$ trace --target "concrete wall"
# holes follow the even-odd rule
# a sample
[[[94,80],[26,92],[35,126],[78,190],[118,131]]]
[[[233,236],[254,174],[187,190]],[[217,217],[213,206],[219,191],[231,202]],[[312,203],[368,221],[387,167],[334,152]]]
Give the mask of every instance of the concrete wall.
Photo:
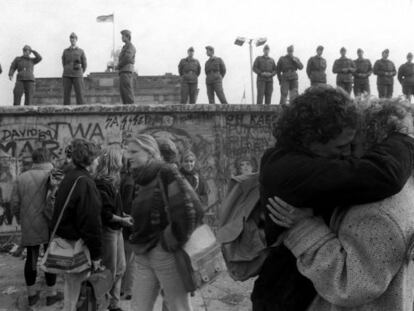
[[[63,159],[65,147],[75,138],[83,138],[94,141],[105,146],[121,143],[123,136],[129,133],[147,133],[157,136],[171,137],[181,151],[191,149],[197,156],[201,174],[206,180],[210,188],[209,203],[211,210],[210,220],[214,222],[215,214],[224,195],[229,177],[236,172],[237,163],[244,159],[250,160],[255,170],[264,150],[273,143],[271,127],[278,110],[277,106],[226,105],[177,105],[163,106],[157,105],[149,106],[91,105],[89,106],[74,106],[10,107],[0,108],[0,183],[1,195],[0,202],[4,215],[0,219],[0,232],[18,230],[15,219],[11,219],[8,213],[12,183],[16,176],[26,166],[30,165],[30,154],[33,149],[40,146],[46,146],[57,159]]]
[[[139,76],[134,74],[134,82],[135,102],[141,104],[178,104],[180,101],[180,77],[176,75],[168,74],[160,76]],[[119,76],[117,72],[103,72],[99,73],[95,72],[90,74],[84,78],[85,92],[85,100],[86,104],[121,104],[119,92]],[[33,105],[63,105],[63,87],[61,78],[37,78],[35,92],[33,100]],[[72,104],[76,104],[75,100],[74,91],[72,91]]]

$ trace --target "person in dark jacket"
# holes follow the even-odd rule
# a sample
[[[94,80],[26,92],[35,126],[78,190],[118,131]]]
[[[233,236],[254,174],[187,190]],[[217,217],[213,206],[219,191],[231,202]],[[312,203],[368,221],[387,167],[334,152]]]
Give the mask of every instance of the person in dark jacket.
[[[410,102],[411,102],[411,97],[414,93],[414,65],[412,61],[413,59],[413,55],[411,52],[407,54],[407,62],[399,67],[398,74],[398,79],[402,86],[403,93]]]
[[[392,98],[393,94],[394,77],[397,73],[396,68],[393,62],[388,59],[389,55],[389,50],[387,49],[382,52],[382,58],[376,61],[374,65],[373,71],[376,76],[377,74],[377,82],[378,94],[380,98]]]
[[[89,250],[93,269],[99,269],[101,265],[102,255],[102,230],[101,209],[102,203],[99,192],[92,176],[96,171],[100,151],[95,144],[82,139],[75,139],[72,143],[72,161],[75,168],[67,172],[59,187],[56,196],[55,208],[52,221],[53,227],[55,226],[70,191],[76,180],[77,182],[75,189],[69,201],[55,235],[72,242],[82,239]],[[75,311],[80,292],[82,282],[88,276],[88,271],[76,274],[65,274],[64,299],[64,311]]]
[[[78,38],[75,33],[70,33],[70,47],[66,48],[63,53],[62,57],[63,73],[63,77],[64,101],[64,105],[71,105],[71,97],[72,85],[74,88],[76,97],[76,101],[77,105],[84,105],[84,88],[83,75],[86,70],[87,66],[87,62],[86,57],[84,51],[77,46],[77,42]]]
[[[316,52],[317,54],[309,59],[307,64],[306,71],[311,83],[311,86],[315,86],[321,84],[326,84],[327,82],[326,70],[327,66],[326,60],[322,56],[324,50],[324,46],[318,46]]]
[[[209,58],[206,62],[205,65],[206,82],[208,99],[210,104],[215,104],[215,93],[222,104],[228,104],[224,93],[222,81],[226,73],[226,68],[224,63],[222,59],[214,55],[214,48],[211,46],[206,46],[206,53]]]
[[[181,103],[185,104],[189,101],[190,104],[195,104],[196,102],[198,90],[198,78],[201,72],[201,68],[200,64],[198,60],[194,58],[194,48],[190,47],[187,51],[188,57],[181,59],[181,60],[178,66],[178,71],[181,78]]]
[[[340,50],[341,57],[334,62],[333,69],[333,73],[337,75],[336,83],[338,87],[343,88],[350,95],[352,91],[353,79],[353,74],[355,71],[355,63],[350,59],[346,57],[347,50],[343,46]]]
[[[119,55],[119,59],[117,69],[119,72],[119,79],[120,91],[121,99],[123,104],[134,104],[134,75],[135,69],[134,69],[136,49],[134,45],[131,42],[131,32],[128,30],[122,30],[121,33],[122,37],[122,41],[125,43]]]
[[[15,87],[13,92],[14,94],[14,106],[19,106],[20,104],[23,93],[25,94],[25,101],[24,105],[27,106],[31,104],[32,99],[34,92],[35,84],[34,69],[34,65],[38,64],[42,59],[39,53],[31,49],[31,47],[26,44],[23,48],[23,55],[15,58],[12,63],[10,67],[9,74],[9,79],[12,80],[15,71],[18,71]],[[34,57],[29,57],[33,53]]]
[[[208,186],[202,176],[197,172],[196,165],[197,160],[195,155],[192,151],[188,151],[183,154],[181,166],[180,170],[181,174],[185,177],[190,184],[198,195],[202,204],[205,210],[208,206]]]
[[[201,224],[203,215],[201,204],[193,190],[181,175],[175,166],[167,165],[161,161],[161,155],[156,141],[151,135],[142,134],[126,139],[126,156],[131,166],[135,181],[140,187],[132,206],[131,214],[134,220],[133,231],[129,239],[134,248],[137,267],[137,273],[135,281],[132,303],[136,311],[141,310],[145,311],[152,310],[161,287],[164,293],[164,298],[170,311],[187,311],[191,310],[189,293],[187,293],[182,275],[180,275],[174,253],[184,245],[193,231]]]
[[[298,95],[298,77],[297,70],[302,70],[304,66],[303,65],[298,58],[294,56],[294,46],[292,45],[287,48],[287,55],[280,57],[277,64],[277,74],[280,85],[280,90],[281,94],[280,105],[286,106],[288,95],[289,97],[289,102],[292,102],[294,98]]]
[[[255,60],[253,66],[253,70],[257,75],[257,104],[263,104],[263,98],[265,98],[265,104],[270,106],[273,89],[273,77],[277,74],[277,69],[276,64],[273,58],[269,57],[270,47],[266,44],[263,49],[263,56],[258,56]]]
[[[370,85],[369,78],[372,73],[372,65],[369,59],[364,58],[364,52],[360,47],[357,51],[358,58],[354,62],[355,66],[354,79],[354,93],[355,97],[359,96],[364,93],[368,95],[370,94]]]
[[[411,120],[395,118],[394,123],[395,131],[383,143],[375,145],[361,158],[351,157],[351,148],[355,137],[358,120],[357,108],[350,98],[343,90],[326,86],[309,89],[295,100],[292,106],[283,113],[276,126],[274,134],[277,141],[275,147],[268,149],[262,157],[260,172],[261,206],[265,212],[268,199],[277,196],[291,205],[314,208],[316,214],[322,216],[328,224],[334,208],[338,206],[343,207],[382,200],[399,192],[412,173],[414,150],[414,139],[406,134],[406,126]],[[266,220],[264,226],[268,245],[273,246],[256,282],[252,296],[254,311],[264,310],[305,311],[315,296],[315,290],[311,282],[299,273],[296,266],[296,259],[286,247],[279,245],[283,229],[274,223],[266,212]]]

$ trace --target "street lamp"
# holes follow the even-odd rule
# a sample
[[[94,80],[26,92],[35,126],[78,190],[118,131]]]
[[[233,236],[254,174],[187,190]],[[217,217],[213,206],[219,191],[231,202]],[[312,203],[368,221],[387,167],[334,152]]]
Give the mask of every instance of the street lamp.
[[[237,37],[234,43],[235,45],[242,46],[246,41],[249,43],[250,61],[250,68],[251,84],[252,104],[254,104],[254,91],[253,72],[253,49],[252,45],[254,41],[256,47],[266,44],[267,38],[263,37],[254,39],[242,37]]]

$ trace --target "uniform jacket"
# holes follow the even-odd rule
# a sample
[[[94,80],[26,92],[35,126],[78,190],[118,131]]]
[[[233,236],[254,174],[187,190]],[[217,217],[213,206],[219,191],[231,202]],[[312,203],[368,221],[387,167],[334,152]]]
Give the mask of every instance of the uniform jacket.
[[[12,209],[20,216],[21,226],[21,242],[23,246],[31,246],[45,244],[49,242],[49,224],[43,213],[46,205],[45,201],[47,190],[49,174],[53,167],[52,163],[44,163],[40,164],[33,164],[32,168],[18,176],[13,187],[11,202]]]
[[[346,211],[337,211],[333,218],[329,228],[321,219],[313,218],[306,219],[290,229],[284,242],[297,259],[297,265],[300,272],[314,283],[318,295],[307,311],[411,311],[413,307],[414,295],[414,277],[413,244],[412,239],[414,232],[414,183],[411,177],[401,192],[382,201],[353,207]]]
[[[354,62],[356,70],[355,69],[354,75],[355,83],[367,82],[369,79],[369,77],[372,73],[372,65],[369,59],[361,59],[357,58]]]
[[[206,82],[207,84],[211,84],[222,81],[222,78],[225,76],[226,72],[226,68],[224,63],[222,59],[218,57],[214,56],[213,56],[206,61],[205,66]]]
[[[377,84],[382,85],[391,85],[395,82],[393,77],[397,74],[396,68],[393,62],[387,59],[386,60],[382,59],[380,59],[375,62],[373,70],[374,74],[377,75]]]
[[[327,65],[326,60],[322,57],[317,55],[312,57],[311,57],[308,61],[306,69],[307,74],[311,82],[320,83],[325,83],[327,82],[326,71]]]
[[[277,73],[279,81],[282,80],[297,80],[298,78],[297,70],[301,70],[304,66],[303,65],[297,57],[290,57],[289,55],[285,55],[285,56],[280,57],[277,64]]]
[[[411,86],[414,85],[414,63],[409,63],[407,62],[399,67],[398,74],[398,78],[399,82],[403,85]]]
[[[63,73],[63,77],[82,77],[84,72],[86,71],[87,66],[87,62],[85,54],[83,50],[77,47],[74,48],[70,47],[64,50],[62,57],[62,62],[64,70]]]
[[[337,74],[337,80],[336,78],[337,83],[352,83],[353,81],[353,74],[355,71],[355,63],[350,59],[346,57],[342,57],[336,60],[335,61],[333,67],[333,73]]]
[[[20,56],[15,58],[10,67],[9,74],[9,76],[13,76],[14,72],[17,70],[18,74],[17,75],[17,80],[20,81],[33,81],[35,80],[34,73],[34,66],[42,60],[42,58],[39,53],[38,54],[36,51],[32,51],[35,56],[33,59],[32,57]]]
[[[135,59],[136,49],[134,45],[130,42],[129,43],[125,43],[119,55],[118,66],[119,72],[133,72],[136,70],[134,69]]]
[[[274,77],[277,73],[277,67],[275,62],[274,59],[268,56],[258,56],[255,60],[253,66],[253,70],[257,75],[257,79],[260,81],[273,81],[273,75]],[[267,76],[263,76],[261,75],[265,72],[269,73],[272,75],[268,77]]]
[[[187,58],[182,58],[178,66],[179,75],[181,76],[182,80],[182,82],[189,83],[197,83],[198,81],[198,76],[200,75],[201,71],[201,66],[198,60],[193,58],[191,60],[188,56]]]
[[[101,258],[102,254],[102,233],[101,206],[102,204],[99,192],[94,181],[88,172],[82,168],[77,167],[67,172],[60,185],[56,195],[54,215],[52,221],[54,227],[69,193],[76,179],[81,176],[71,197],[64,213],[60,224],[55,235],[65,239],[74,241],[79,239],[83,239],[89,250],[91,255],[91,259],[94,260]]]

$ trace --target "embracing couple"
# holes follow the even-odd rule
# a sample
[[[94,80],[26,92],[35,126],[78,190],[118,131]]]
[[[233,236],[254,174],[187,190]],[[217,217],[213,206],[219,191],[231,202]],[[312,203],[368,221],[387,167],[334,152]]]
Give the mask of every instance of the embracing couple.
[[[252,298],[254,311],[276,310],[291,311],[378,310],[413,311],[414,287],[413,235],[414,231],[414,181],[412,177],[414,158],[413,120],[410,108],[400,101],[386,101],[364,100],[356,105],[343,90],[325,86],[317,86],[309,89],[284,110],[275,127],[274,134],[278,144],[267,150],[262,159],[260,175],[261,205],[266,211],[265,228],[267,243],[273,246],[254,287]]]

